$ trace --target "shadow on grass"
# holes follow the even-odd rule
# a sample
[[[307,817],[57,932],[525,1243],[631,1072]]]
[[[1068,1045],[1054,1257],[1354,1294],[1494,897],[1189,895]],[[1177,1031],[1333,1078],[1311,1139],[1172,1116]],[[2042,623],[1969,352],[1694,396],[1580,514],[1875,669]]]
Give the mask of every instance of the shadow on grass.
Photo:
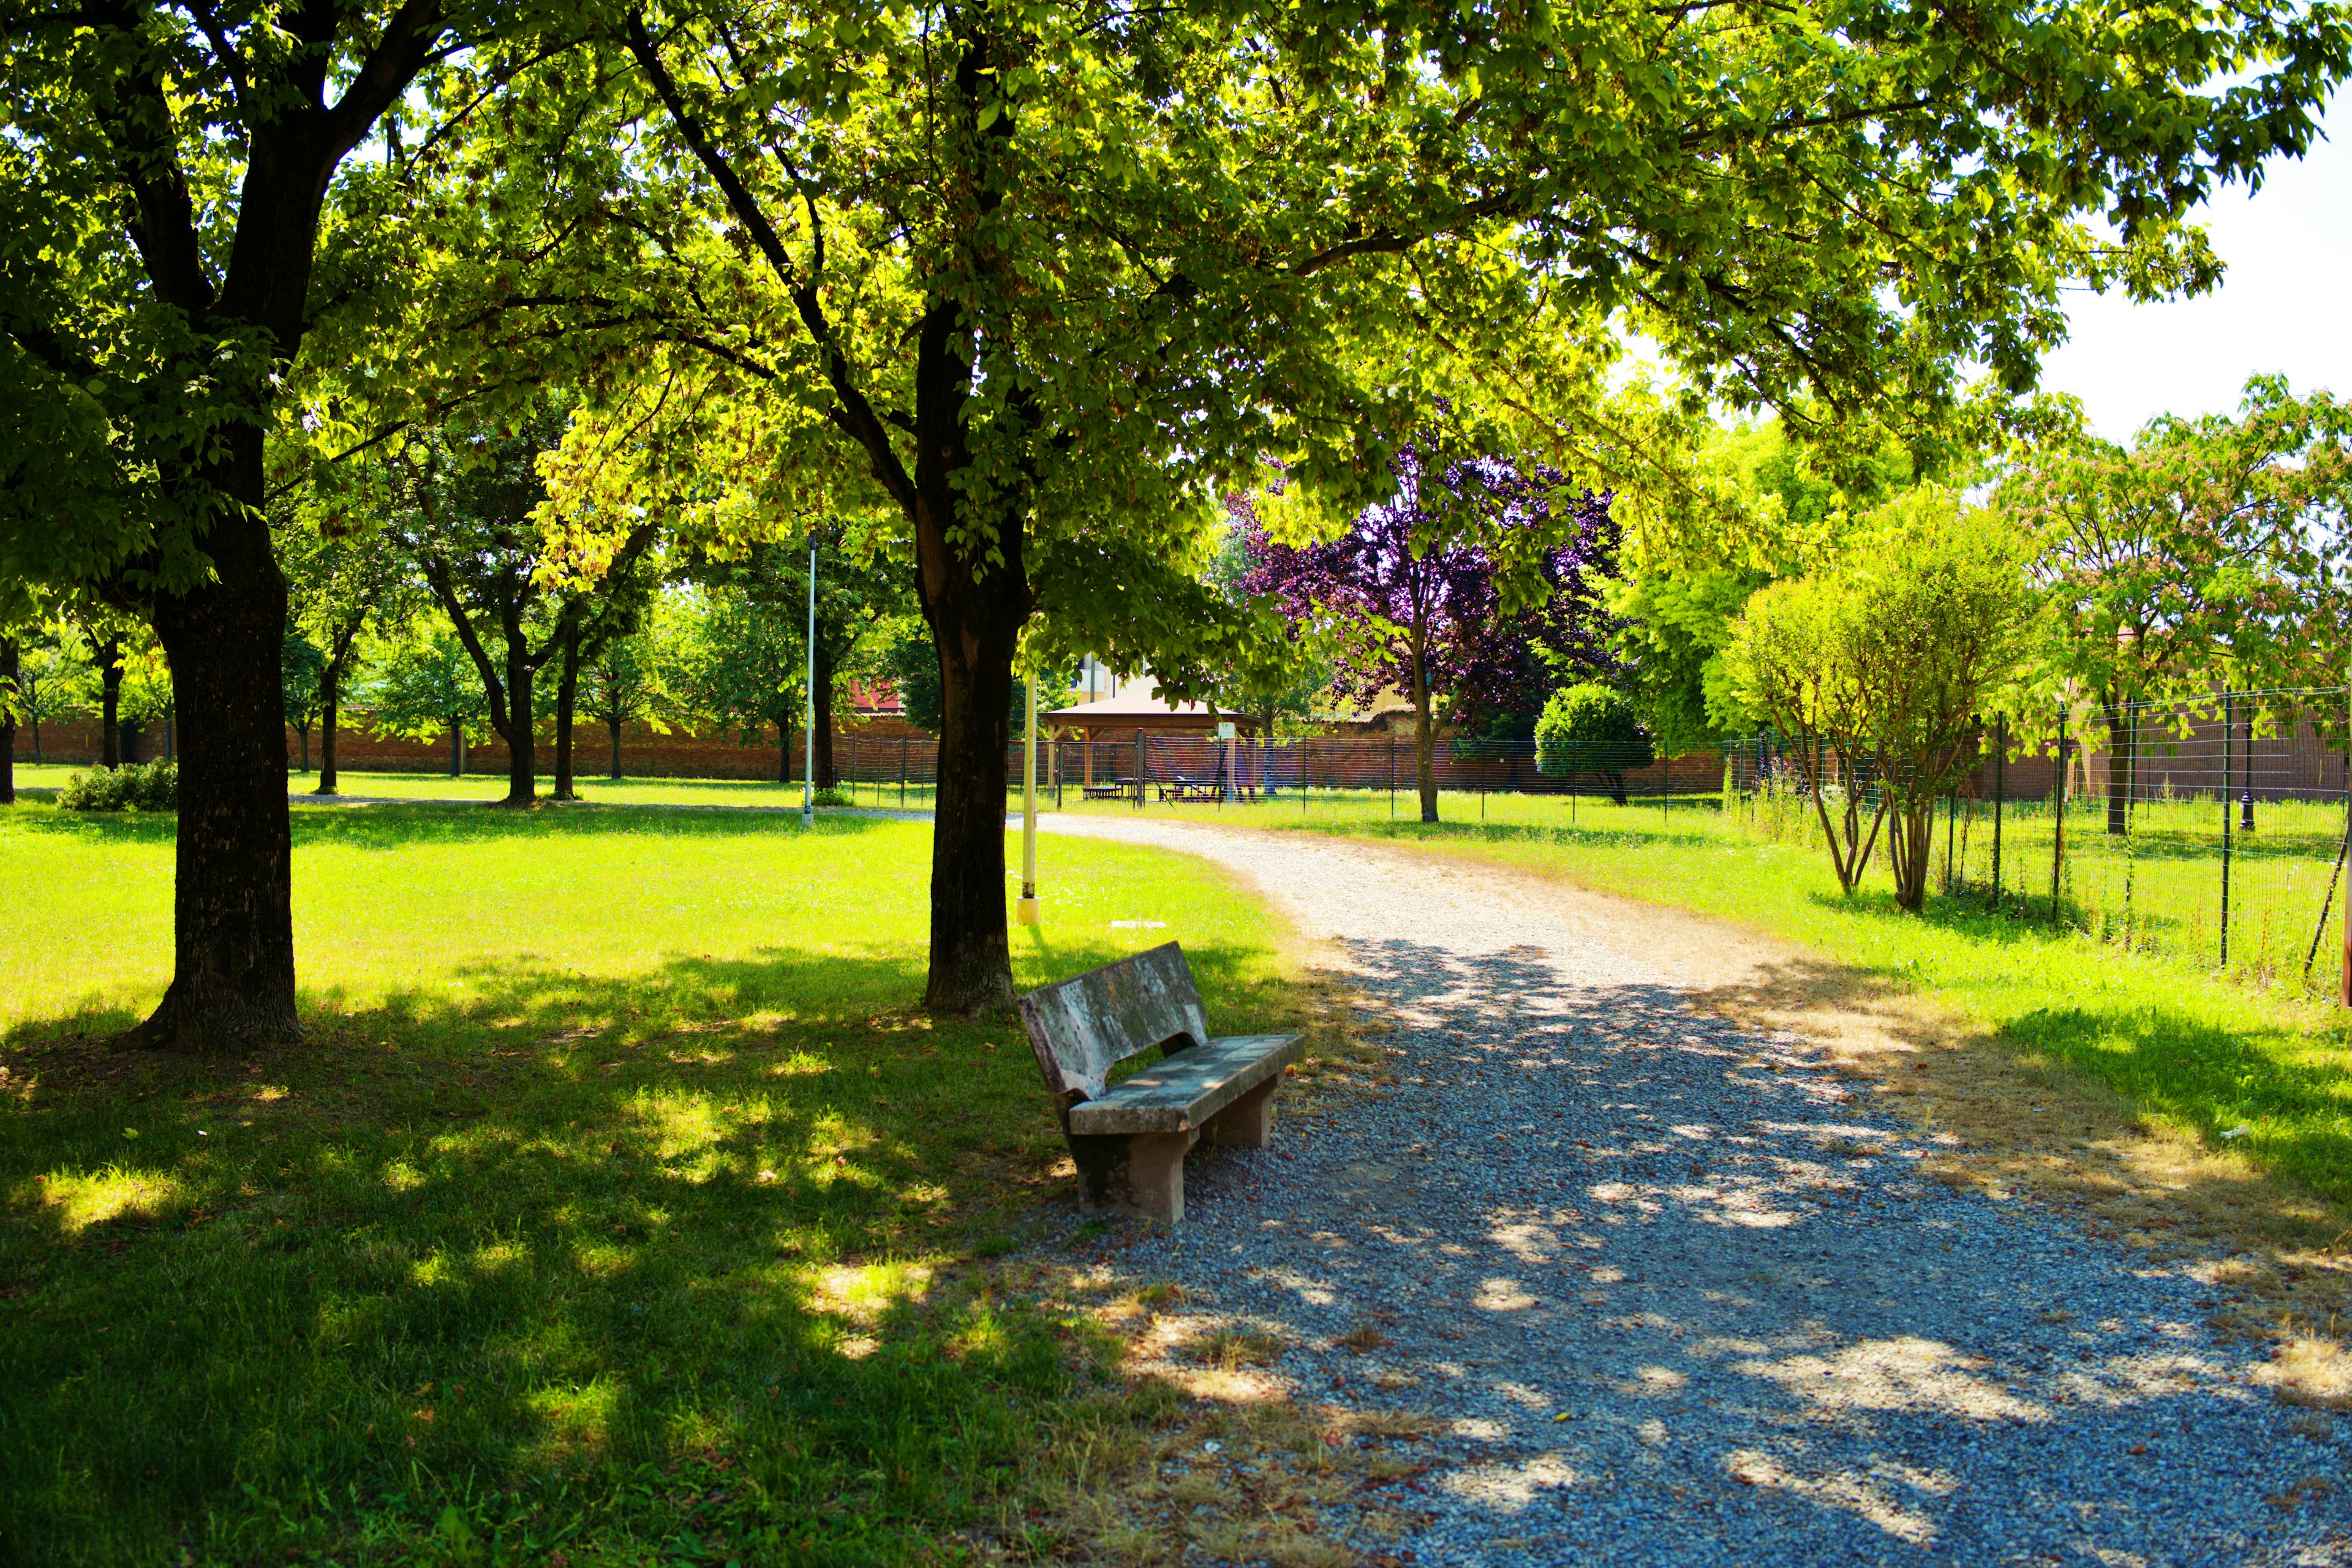
[[[1009,1019],[940,1023],[912,1013],[920,963],[772,948],[742,959],[682,958],[622,979],[512,963],[477,968],[463,1006],[419,991],[355,1012],[332,994],[310,997],[305,1047],[233,1064],[117,1054],[54,1026],[19,1031],[0,1101],[0,1303],[12,1373],[0,1387],[0,1558],[61,1563],[154,1560],[183,1541],[203,1555],[463,1561],[564,1551],[575,1563],[671,1554],[837,1563],[904,1561],[954,1527],[992,1517],[1081,1404],[1165,1397],[1113,1383],[1088,1331],[993,1295],[981,1259],[1006,1250],[1040,1199],[1059,1200],[1061,1144],[1024,1039]],[[1270,1002],[1241,988],[1242,955],[1206,945],[1187,953],[1215,1008],[1247,1016]],[[1069,945],[1052,961],[1071,973],[1113,954]],[[399,832],[402,825],[337,817],[331,831]]]

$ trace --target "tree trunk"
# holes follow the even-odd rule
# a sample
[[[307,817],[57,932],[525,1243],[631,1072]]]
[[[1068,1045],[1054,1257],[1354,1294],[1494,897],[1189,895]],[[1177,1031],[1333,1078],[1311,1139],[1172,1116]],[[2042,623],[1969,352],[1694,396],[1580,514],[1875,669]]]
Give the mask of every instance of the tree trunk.
[[[552,799],[570,801],[579,799],[573,786],[573,722],[579,668],[579,635],[576,626],[562,640],[556,704],[556,746],[555,776]]]
[[[313,793],[319,795],[332,795],[338,793],[336,743],[339,715],[340,669],[337,663],[331,661],[321,672],[320,735],[320,773]]]
[[[15,638],[0,638],[0,685],[6,688],[5,694],[0,694],[0,805],[13,805],[16,802],[14,770],[14,749],[17,726],[16,710],[19,675],[19,644]]]
[[[215,481],[245,507],[223,507],[204,543],[215,567],[213,579],[184,594],[157,595],[152,619],[170,661],[175,709],[192,715],[189,743],[180,756],[174,909],[174,975],[160,1006],[132,1036],[143,1044],[196,1051],[247,1050],[299,1041],[290,910],[290,832],[280,663],[288,596],[263,518],[262,432],[251,426],[231,428],[228,470]]]
[[[1417,778],[1422,820],[1426,825],[1439,822],[1437,783],[1434,769],[1434,730],[1433,707],[1423,651],[1417,637],[1413,652],[1413,691],[1415,727]]]
[[[622,721],[616,717],[607,717],[606,721],[610,734],[611,749],[611,769],[610,775],[613,782],[622,781],[621,752]]]
[[[1898,907],[1915,913],[1923,908],[1932,853],[1933,798],[1923,805],[1905,806],[1895,816],[1888,843]]]
[[[110,770],[119,769],[121,764],[120,718],[120,700],[122,674],[119,655],[119,639],[110,637],[93,646],[101,675],[101,766]],[[282,767],[282,731],[279,749]]]
[[[2105,831],[2111,836],[2125,836],[2128,830],[2128,807],[2136,764],[2136,737],[2129,708],[2119,702],[2108,702],[2105,707],[2105,718],[2110,740],[2110,776],[2107,786]]]
[[[838,782],[835,763],[833,711],[835,653],[822,637],[817,639],[814,658],[814,702],[815,726],[810,738],[814,749],[814,764],[815,786],[820,789],[834,789]]]
[[[506,631],[507,657],[506,722],[502,733],[509,753],[508,805],[528,806],[536,799],[532,688],[535,670],[529,658],[527,643],[519,623]]]
[[[781,719],[778,722],[779,735],[779,772],[778,780],[781,784],[789,784],[793,778],[790,753],[790,721]]]
[[[300,772],[307,773],[310,771],[310,725],[306,723],[298,727],[300,749]]]
[[[941,665],[942,698],[931,879],[930,967],[924,1005],[935,1013],[975,1014],[1006,1006],[1013,1001],[1006,919],[1004,845],[1013,655],[1024,608],[1005,593],[1002,572],[973,584],[967,571],[950,570],[941,590],[925,596]]]

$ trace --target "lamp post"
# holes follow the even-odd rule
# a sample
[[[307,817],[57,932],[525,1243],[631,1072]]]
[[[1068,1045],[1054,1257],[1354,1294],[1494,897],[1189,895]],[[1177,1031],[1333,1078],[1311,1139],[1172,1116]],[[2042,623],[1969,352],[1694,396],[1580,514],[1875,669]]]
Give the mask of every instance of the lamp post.
[[[1016,906],[1016,919],[1020,923],[1039,924],[1039,906],[1035,889],[1036,789],[1036,752],[1037,721],[1036,694],[1034,674],[1023,678],[1026,693],[1024,770],[1024,796],[1023,879],[1021,895]]]
[[[812,829],[814,821],[814,639],[816,627],[816,531],[813,525],[809,540],[808,594],[805,691],[806,699],[806,720],[804,727],[804,746],[803,829]]]

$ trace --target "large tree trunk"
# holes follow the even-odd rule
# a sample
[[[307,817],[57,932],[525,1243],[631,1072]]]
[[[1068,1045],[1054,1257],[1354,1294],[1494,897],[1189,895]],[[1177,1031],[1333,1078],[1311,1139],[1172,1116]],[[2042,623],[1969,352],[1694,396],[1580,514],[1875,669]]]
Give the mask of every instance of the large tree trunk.
[[[833,704],[835,678],[835,652],[821,637],[814,652],[815,726],[810,739],[814,748],[814,763],[815,787],[829,790],[837,784],[834,741]]]
[[[939,746],[931,888],[930,967],[924,1005],[933,1012],[971,1014],[1009,1005],[1013,998],[1006,917],[1004,853],[1013,657],[1026,605],[1012,597],[1003,573],[973,584],[967,571],[952,571],[944,590],[926,596],[941,664],[942,725]]]
[[[509,752],[509,788],[504,805],[527,806],[535,801],[535,755],[533,721],[533,689],[535,670],[529,660],[527,645],[519,626],[507,636],[507,721],[503,735]]]
[[[93,647],[101,676],[101,765],[110,770],[119,769],[122,763],[120,723],[120,700],[122,674],[119,653],[119,639],[110,637]],[[280,750],[282,767],[282,734],[281,731]]]
[[[573,786],[573,721],[579,673],[579,636],[576,626],[562,641],[556,704],[556,752],[554,785],[551,798],[568,801],[579,799]]]
[[[290,834],[280,664],[288,595],[262,516],[262,434],[257,427],[232,428],[229,471],[215,481],[246,508],[223,508],[204,542],[215,571],[212,580],[184,594],[157,595],[152,619],[171,663],[175,709],[192,715],[188,743],[180,749],[173,979],[155,1013],[133,1035],[144,1044],[198,1051],[243,1050],[299,1041],[290,912]]]
[[[614,782],[620,782],[623,778],[621,761],[621,742],[623,723],[619,718],[608,716],[605,721],[609,731],[611,746],[611,762],[610,777]]]
[[[336,745],[339,715],[340,669],[337,662],[330,662],[321,672],[320,733],[320,773],[313,793],[318,795],[332,795],[338,793]]]
[[[1437,783],[1434,769],[1434,731],[1433,705],[1423,653],[1416,642],[1413,664],[1413,681],[1417,781],[1423,823],[1436,824],[1439,820]]]
[[[2121,837],[2128,832],[2128,806],[2136,766],[2136,736],[2129,707],[2116,701],[2105,704],[2105,718],[2110,740],[2109,765],[2110,776],[2107,784],[2105,832]]]
[[[0,686],[6,689],[0,695],[0,805],[13,805],[16,802],[14,770],[14,749],[17,726],[15,708],[19,677],[19,645],[15,638],[0,638]]]

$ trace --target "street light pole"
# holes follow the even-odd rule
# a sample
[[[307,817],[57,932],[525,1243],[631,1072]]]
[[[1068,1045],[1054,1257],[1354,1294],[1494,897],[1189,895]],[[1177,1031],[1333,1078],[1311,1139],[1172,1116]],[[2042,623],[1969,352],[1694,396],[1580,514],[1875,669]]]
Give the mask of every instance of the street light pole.
[[[1036,924],[1040,922],[1039,907],[1035,888],[1036,787],[1036,693],[1034,674],[1024,677],[1026,709],[1024,777],[1024,795],[1022,892],[1016,907],[1016,918],[1020,923]]]
[[[804,830],[814,828],[814,738],[815,713],[814,698],[814,640],[816,629],[816,565],[817,538],[814,526],[810,531],[809,552],[805,694],[803,824]]]

